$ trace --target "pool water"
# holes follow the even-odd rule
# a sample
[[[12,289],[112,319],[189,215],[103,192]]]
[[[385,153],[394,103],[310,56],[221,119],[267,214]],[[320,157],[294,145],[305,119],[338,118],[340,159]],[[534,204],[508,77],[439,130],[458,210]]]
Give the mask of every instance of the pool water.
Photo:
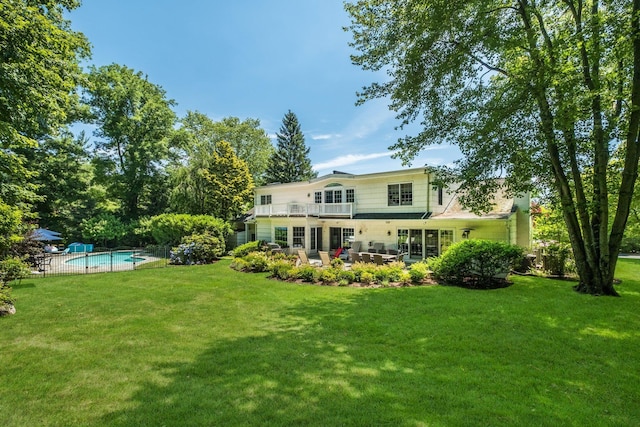
[[[134,256],[136,252],[130,251],[126,251],[122,252],[118,252],[94,254],[90,254],[87,256],[82,256],[71,259],[65,262],[66,265],[77,266],[85,266],[94,267],[101,266],[120,265],[132,263],[138,263],[144,261],[145,259],[138,256]]]

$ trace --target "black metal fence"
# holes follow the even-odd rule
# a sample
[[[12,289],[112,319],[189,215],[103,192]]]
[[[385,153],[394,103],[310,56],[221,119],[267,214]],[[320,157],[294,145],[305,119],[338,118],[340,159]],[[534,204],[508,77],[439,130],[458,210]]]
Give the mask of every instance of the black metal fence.
[[[70,275],[125,271],[152,268],[163,268],[169,266],[170,254],[170,247],[152,247],[122,250],[66,253],[46,253],[36,256],[32,261],[32,272],[31,277],[45,277],[55,275]]]

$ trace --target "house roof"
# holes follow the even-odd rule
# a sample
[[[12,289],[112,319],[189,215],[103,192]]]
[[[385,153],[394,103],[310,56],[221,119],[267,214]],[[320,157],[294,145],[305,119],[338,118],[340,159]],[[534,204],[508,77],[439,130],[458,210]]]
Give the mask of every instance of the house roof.
[[[508,219],[517,209],[514,198],[508,196],[500,189],[494,196],[491,205],[491,211],[478,215],[465,208],[460,202],[458,193],[454,195],[452,200],[442,213],[433,215],[430,219]]]

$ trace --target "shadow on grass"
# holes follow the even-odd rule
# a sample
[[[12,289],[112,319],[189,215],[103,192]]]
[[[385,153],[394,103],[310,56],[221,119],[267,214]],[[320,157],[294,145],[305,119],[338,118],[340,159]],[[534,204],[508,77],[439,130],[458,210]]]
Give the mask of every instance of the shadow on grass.
[[[575,425],[615,421],[603,408],[615,411],[626,406],[593,402],[613,390],[608,389],[617,379],[607,380],[614,369],[597,360],[591,365],[588,351],[594,346],[599,349],[608,338],[595,335],[576,336],[575,325],[550,324],[547,316],[535,316],[526,312],[527,300],[505,301],[508,294],[480,293],[476,309],[450,303],[452,299],[469,300],[460,289],[440,289],[436,298],[426,287],[362,292],[339,302],[301,304],[283,312],[277,325],[257,325],[255,336],[216,342],[190,362],[156,364],[153,368],[161,374],[162,380],[141,384],[128,403],[129,408],[109,413],[101,420],[108,425],[418,425]],[[611,363],[633,354],[626,343],[614,342],[611,351],[621,351],[623,355],[611,357]],[[619,417],[623,424],[639,414],[635,408]],[[638,368],[628,374],[637,378]],[[632,395],[622,399],[636,399],[639,393]],[[599,366],[600,372],[588,372]],[[453,321],[456,329],[447,328]]]

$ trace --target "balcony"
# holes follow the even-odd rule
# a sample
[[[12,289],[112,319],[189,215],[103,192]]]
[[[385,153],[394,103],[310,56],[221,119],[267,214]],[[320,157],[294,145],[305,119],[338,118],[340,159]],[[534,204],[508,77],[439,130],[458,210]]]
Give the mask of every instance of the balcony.
[[[255,215],[258,217],[270,217],[274,216],[293,217],[305,217],[309,216],[320,217],[344,217],[353,218],[353,203],[319,204],[287,203],[289,204],[279,204],[259,205],[255,206]]]

